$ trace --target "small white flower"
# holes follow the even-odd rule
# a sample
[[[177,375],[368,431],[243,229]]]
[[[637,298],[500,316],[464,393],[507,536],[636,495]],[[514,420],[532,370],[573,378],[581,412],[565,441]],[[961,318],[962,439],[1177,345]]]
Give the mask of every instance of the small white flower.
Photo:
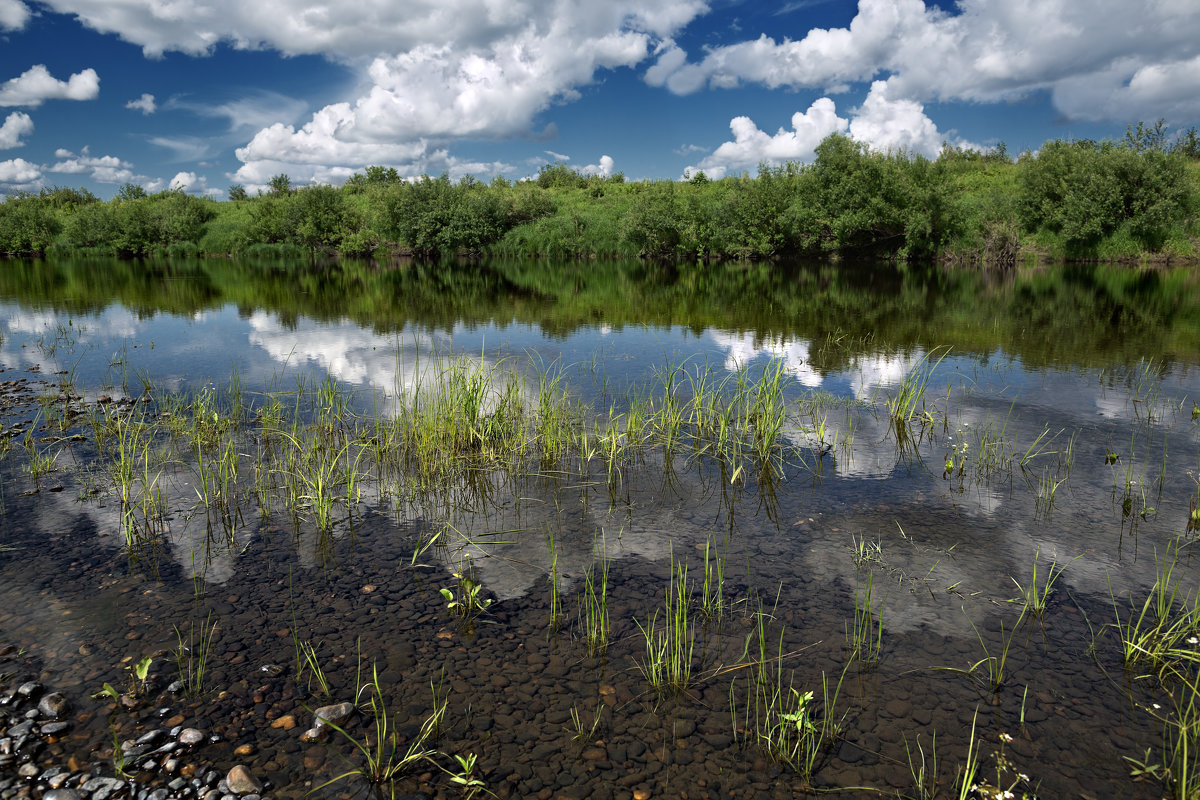
[[[1158,703],[1153,703],[1152,706],[1155,710],[1157,710],[1161,709],[1161,707]]]
[[[1018,773],[1018,777],[1024,782],[1027,783],[1031,780],[1028,774],[1022,773]]]
[[[1005,732],[999,733],[999,738],[1002,742],[1007,743],[1013,741],[1013,737]]]
[[[1200,638],[1195,636],[1187,638],[1187,643],[1191,645],[1195,645],[1200,644]]]

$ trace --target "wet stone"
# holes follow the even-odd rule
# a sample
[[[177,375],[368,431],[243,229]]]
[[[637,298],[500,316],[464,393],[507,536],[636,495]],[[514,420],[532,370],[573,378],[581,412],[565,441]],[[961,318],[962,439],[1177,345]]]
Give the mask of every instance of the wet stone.
[[[353,703],[343,702],[318,708],[314,713],[313,729],[320,731],[328,727],[328,723],[339,725],[351,715],[354,709]]]
[[[83,800],[81,795],[77,790],[66,788],[53,788],[43,795],[43,800]]]
[[[56,735],[65,731],[72,726],[70,721],[59,721],[45,724],[41,726],[40,731],[43,736],[51,736]]]
[[[40,768],[35,764],[29,762],[21,765],[18,771],[19,777],[29,779],[37,777],[40,773]]]
[[[90,795],[91,800],[105,800],[123,787],[124,783],[118,779],[99,777],[90,780],[83,784],[81,788],[84,793]]]
[[[139,745],[151,745],[155,744],[166,736],[166,733],[160,729],[156,729],[148,732],[135,740],[135,743]]]
[[[30,698],[38,696],[45,689],[39,682],[28,682],[23,684],[17,689],[17,693],[23,697]]]
[[[199,730],[192,728],[187,728],[180,731],[178,738],[178,744],[185,746],[194,746],[204,741],[204,734]]]

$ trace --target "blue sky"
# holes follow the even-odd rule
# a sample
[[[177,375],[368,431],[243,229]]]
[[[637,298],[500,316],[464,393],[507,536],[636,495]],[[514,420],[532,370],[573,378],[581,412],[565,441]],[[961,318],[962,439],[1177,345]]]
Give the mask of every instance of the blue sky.
[[[232,182],[257,191],[275,174],[286,173],[297,183],[335,183],[370,164],[394,165],[401,173],[523,177],[558,159],[586,172],[622,172],[629,178],[677,178],[696,168],[715,176],[754,171],[758,163],[811,159],[814,146],[830,132],[846,133],[881,150],[901,148],[933,155],[944,142],[985,148],[1003,140],[1014,153],[1057,137],[1120,137],[1128,123],[1165,118],[1173,130],[1200,123],[1200,4],[1193,0],[965,0],[938,4],[916,0],[785,0],[776,4],[710,0],[363,0],[348,4],[320,0],[0,0],[0,194],[55,185],[83,186],[107,198],[126,182],[222,197]]]

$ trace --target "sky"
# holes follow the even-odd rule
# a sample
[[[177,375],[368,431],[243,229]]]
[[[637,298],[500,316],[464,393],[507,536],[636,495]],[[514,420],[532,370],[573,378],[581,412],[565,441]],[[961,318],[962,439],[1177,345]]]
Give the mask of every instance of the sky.
[[[844,133],[877,149],[936,155],[944,143],[984,149],[1004,142],[1012,154],[1061,138],[1120,138],[1130,123],[1164,119],[1173,132],[1200,123],[1200,3],[1195,0],[859,0],[787,0],[771,3],[725,0],[354,0],[0,0],[0,195],[52,186],[84,187],[107,199],[128,181],[152,191],[173,188],[222,199],[232,183],[260,192],[274,175],[287,174],[294,184],[339,183],[370,165],[390,165],[407,177],[421,174],[520,179],[560,160],[581,172],[641,179],[677,179],[701,169],[710,177],[754,173],[762,162],[809,161],[817,144],[830,133]]]

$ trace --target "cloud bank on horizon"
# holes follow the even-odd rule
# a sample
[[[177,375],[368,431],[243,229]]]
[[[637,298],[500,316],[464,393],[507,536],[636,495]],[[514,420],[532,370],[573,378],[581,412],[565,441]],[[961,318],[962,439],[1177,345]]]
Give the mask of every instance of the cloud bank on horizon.
[[[0,149],[24,147],[23,157],[0,161],[0,192],[44,185],[55,174],[86,175],[97,183],[133,181],[213,192],[208,185],[233,180],[255,191],[281,171],[297,182],[339,182],[370,164],[394,166],[403,174],[437,173],[520,176],[555,141],[553,152],[573,150],[590,163],[585,171],[671,177],[699,167],[714,178],[767,163],[810,159],[817,144],[831,132],[845,133],[876,148],[934,155],[945,142],[970,147],[990,134],[958,132],[973,115],[995,121],[1032,107],[1053,119],[1120,130],[1139,118],[1186,126],[1200,120],[1200,5],[1193,0],[1163,0],[1139,5],[1118,0],[1014,0],[1004,3],[962,0],[949,9],[917,0],[861,0],[841,24],[810,24],[808,12],[831,4],[795,5],[759,19],[748,6],[716,9],[701,0],[414,0],[404,3],[376,0],[337,6],[324,0],[197,1],[79,0],[0,0],[0,43],[36,40],[49,17],[65,15],[94,41],[120,40],[141,64],[183,63],[196,85],[174,85],[170,95],[123,74],[122,94],[104,107],[122,111],[127,133],[140,120],[160,127],[174,113],[174,129],[155,127],[135,156],[90,156],[83,148],[95,142],[49,141],[80,130],[42,124],[36,114],[58,100],[97,104],[110,61],[69,67],[0,61],[0,106],[12,109],[0,127]],[[222,103],[193,100],[207,69],[216,76],[223,60],[242,50],[276,55],[281,71],[309,56],[349,77],[328,97],[298,98],[271,85],[252,86]],[[645,130],[603,129],[574,122],[584,106],[621,112],[622,98],[636,98]],[[229,120],[229,128],[208,147],[187,134],[189,116]],[[697,131],[707,131],[708,146],[679,142]],[[1065,132],[1047,128],[1029,135],[1043,141]],[[68,147],[81,156],[38,156]],[[131,145],[127,134],[102,148]],[[573,141],[562,130],[586,127]],[[769,128],[790,114],[790,127]],[[157,170],[171,181],[140,174]]]

